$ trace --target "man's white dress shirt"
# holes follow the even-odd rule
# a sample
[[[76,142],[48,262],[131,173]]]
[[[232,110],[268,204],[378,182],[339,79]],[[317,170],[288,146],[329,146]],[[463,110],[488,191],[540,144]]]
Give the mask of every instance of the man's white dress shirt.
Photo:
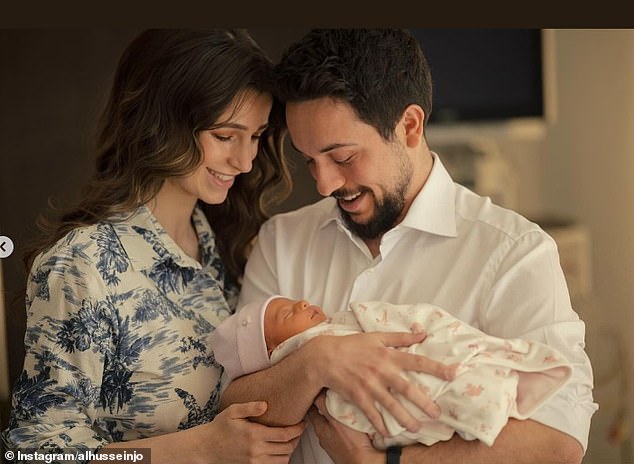
[[[257,242],[248,262],[238,307],[277,294],[297,299],[303,298],[322,307],[327,314],[347,308],[350,302],[377,300],[398,304],[430,303],[443,308],[468,324],[496,337],[530,339],[546,343],[564,354],[575,370],[566,387],[537,411],[531,418],[574,436],[586,449],[591,416],[597,408],[592,396],[593,378],[589,360],[584,350],[585,325],[572,308],[555,241],[535,224],[516,213],[493,204],[488,200],[453,182],[436,154],[430,176],[412,204],[403,221],[382,237],[379,256],[374,259],[364,242],[349,231],[342,221],[335,199],[328,198],[295,211],[274,216],[262,226]],[[332,462],[321,448],[313,431],[309,430],[302,438],[291,462],[308,464]]]

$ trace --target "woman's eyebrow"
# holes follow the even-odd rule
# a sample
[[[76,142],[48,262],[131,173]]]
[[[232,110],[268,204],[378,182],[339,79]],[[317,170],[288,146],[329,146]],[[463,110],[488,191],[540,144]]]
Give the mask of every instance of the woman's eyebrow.
[[[233,122],[228,122],[226,123],[221,124],[216,128],[231,128],[239,130],[246,131],[250,129],[245,125]],[[268,122],[261,125],[256,129],[257,131],[261,130],[265,130],[268,126]]]

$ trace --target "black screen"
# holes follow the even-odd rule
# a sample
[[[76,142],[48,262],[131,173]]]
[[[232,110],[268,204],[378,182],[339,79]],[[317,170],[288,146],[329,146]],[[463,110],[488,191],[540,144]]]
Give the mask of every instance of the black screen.
[[[433,102],[430,124],[458,122],[483,122],[526,117],[543,117],[542,38],[540,29],[486,29],[470,30],[410,29],[421,45],[431,69],[433,86]]]

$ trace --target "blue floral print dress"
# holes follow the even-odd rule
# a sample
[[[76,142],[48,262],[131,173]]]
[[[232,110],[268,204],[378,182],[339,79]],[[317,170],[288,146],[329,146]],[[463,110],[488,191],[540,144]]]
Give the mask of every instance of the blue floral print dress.
[[[201,263],[186,255],[168,235],[147,207],[141,207],[130,217],[76,229],[68,234],[49,250],[37,257],[28,278],[26,302],[27,317],[25,366],[14,387],[10,422],[2,437],[7,449],[54,452],[62,450],[96,450],[110,442],[144,438],[188,428],[212,420],[217,412],[222,369],[216,362],[208,344],[209,335],[221,321],[235,311],[238,288],[226,278],[215,244],[214,234],[201,210],[195,209],[192,220],[199,238]]]

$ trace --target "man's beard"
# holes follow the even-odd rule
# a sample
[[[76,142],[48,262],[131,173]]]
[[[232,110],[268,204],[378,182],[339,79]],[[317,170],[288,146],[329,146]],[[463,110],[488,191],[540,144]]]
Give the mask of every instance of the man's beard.
[[[349,213],[340,208],[340,213],[348,228],[356,235],[364,240],[374,239],[378,238],[395,226],[403,210],[405,203],[405,186],[392,194],[385,196],[379,204],[371,191],[367,190],[365,193],[374,197],[376,209],[374,215],[365,223],[358,223],[354,221]]]
[[[397,173],[393,181],[394,189],[389,192],[384,189],[382,201],[378,201],[374,193],[368,189],[359,190],[374,199],[375,207],[375,214],[365,223],[355,223],[351,214],[339,207],[341,215],[348,228],[361,239],[366,240],[377,239],[394,227],[401,218],[406,202],[406,194],[412,181],[414,167],[403,146],[394,143],[390,156],[395,156],[398,169]],[[335,198],[350,196],[353,192],[345,192],[340,190],[332,193]]]

